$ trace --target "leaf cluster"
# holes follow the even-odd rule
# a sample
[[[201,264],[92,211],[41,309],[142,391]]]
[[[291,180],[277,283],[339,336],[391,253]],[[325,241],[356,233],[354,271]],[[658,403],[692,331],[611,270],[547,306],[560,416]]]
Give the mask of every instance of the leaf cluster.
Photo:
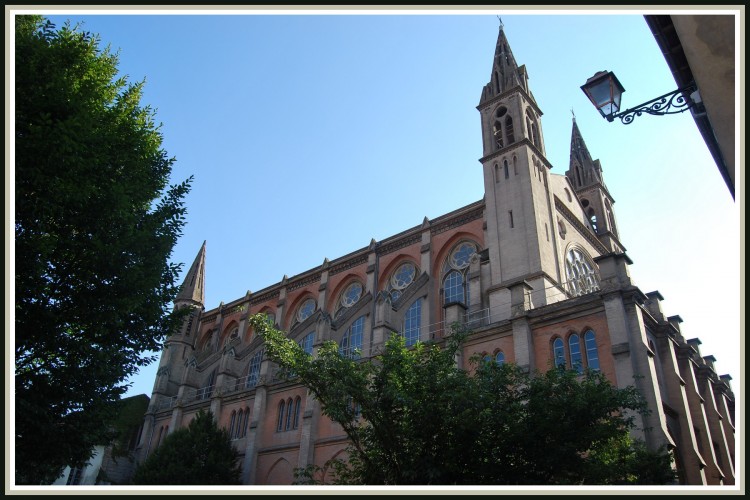
[[[343,358],[333,342],[325,342],[314,357],[307,354],[292,340],[257,316],[250,319],[257,333],[264,339],[268,358],[293,373],[317,398],[324,414],[341,425],[351,444],[347,449],[347,461],[335,460],[324,467],[312,466],[297,471],[299,484],[319,484],[328,476],[336,484],[399,485],[485,485],[664,484],[673,480],[670,455],[663,450],[650,451],[630,436],[637,412],[647,412],[646,403],[633,387],[617,389],[600,372],[590,371],[583,373],[555,369],[545,372],[527,373],[511,363],[501,365],[472,358],[473,373],[457,368],[455,361],[469,332],[457,327],[442,345],[421,343],[407,348],[402,335],[392,334],[381,352],[366,361]],[[361,409],[361,417],[354,412],[355,405]]]
[[[240,484],[240,475],[239,454],[232,444],[228,431],[217,426],[212,413],[200,410],[187,427],[176,429],[167,436],[162,443],[135,471],[132,483],[138,485],[231,485]]]
[[[181,267],[168,262],[186,219],[184,203],[192,178],[172,186],[168,184],[174,159],[167,156],[153,110],[140,104],[144,82],[130,84],[117,73],[118,56],[108,48],[100,49],[98,37],[66,24],[59,29],[41,16],[15,16],[15,320],[16,476],[17,484],[49,484],[57,478],[66,465],[83,465],[90,458],[94,445],[110,442],[114,413],[111,405],[126,391],[125,380],[155,359],[141,353],[158,350],[164,337],[177,326],[182,314],[169,311],[178,289],[175,281]]]

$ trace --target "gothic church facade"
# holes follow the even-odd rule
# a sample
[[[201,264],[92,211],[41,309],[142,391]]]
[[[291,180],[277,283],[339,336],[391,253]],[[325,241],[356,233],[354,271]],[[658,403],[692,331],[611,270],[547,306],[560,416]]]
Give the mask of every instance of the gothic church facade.
[[[713,356],[701,356],[698,339],[687,340],[680,334],[680,316],[664,317],[659,291],[644,293],[631,282],[628,257],[619,235],[611,195],[606,186],[599,161],[592,158],[574,119],[572,124],[570,164],[564,175],[551,173],[552,166],[546,158],[540,110],[529,87],[526,68],[516,63],[501,25],[489,82],[482,90],[479,106],[483,144],[482,168],[485,190],[483,199],[365,247],[213,309],[205,310],[204,286],[206,259],[205,242],[188,272],[174,307],[193,309],[182,328],[166,340],[138,448],[141,461],[160,444],[169,432],[187,425],[199,409],[210,409],[230,434],[242,457],[243,484],[292,484],[294,468],[314,463],[321,466],[344,450],[347,438],[340,427],[321,414],[319,405],[303,386],[277,376],[278,367],[264,357],[263,344],[248,325],[248,316],[263,312],[312,355],[324,340],[335,340],[345,355],[358,348],[365,358],[378,349],[392,332],[402,333],[408,342],[441,340],[455,321],[466,323],[472,331],[458,364],[477,353],[532,370],[558,366],[599,369],[617,386],[637,385],[653,412],[640,418],[637,434],[653,449],[665,444],[674,449],[681,484],[734,484],[734,399],[727,375],[717,376]]]

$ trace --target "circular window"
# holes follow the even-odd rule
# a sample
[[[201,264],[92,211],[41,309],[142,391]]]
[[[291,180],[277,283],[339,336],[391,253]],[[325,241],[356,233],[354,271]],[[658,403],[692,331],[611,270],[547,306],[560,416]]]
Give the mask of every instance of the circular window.
[[[401,265],[393,275],[391,279],[391,283],[394,288],[400,290],[405,288],[413,282],[416,273],[416,269],[414,265],[410,263],[406,263]]]
[[[360,298],[362,294],[363,290],[362,286],[359,282],[355,282],[350,284],[342,295],[341,298],[341,305],[344,307],[349,307],[356,303]]]
[[[314,299],[307,299],[300,307],[297,314],[297,318],[299,322],[301,322],[308,318],[315,310],[316,305]]]
[[[498,108],[495,114],[496,117],[499,118],[505,115],[508,109],[502,106]]]
[[[468,267],[472,255],[476,253],[476,248],[473,244],[466,242],[468,243],[463,243],[456,248],[451,256],[450,261],[452,267],[459,270]]]

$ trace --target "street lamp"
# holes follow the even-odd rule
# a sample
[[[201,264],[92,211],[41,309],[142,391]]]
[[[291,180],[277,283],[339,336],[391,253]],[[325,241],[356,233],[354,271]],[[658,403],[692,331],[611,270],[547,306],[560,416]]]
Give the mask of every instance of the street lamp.
[[[625,124],[631,123],[635,117],[644,113],[654,115],[677,114],[696,107],[702,102],[697,88],[694,82],[685,87],[663,95],[633,108],[620,112],[621,97],[624,89],[613,72],[606,71],[600,71],[590,78],[586,82],[581,88],[592,103],[604,118],[611,122],[617,117]]]

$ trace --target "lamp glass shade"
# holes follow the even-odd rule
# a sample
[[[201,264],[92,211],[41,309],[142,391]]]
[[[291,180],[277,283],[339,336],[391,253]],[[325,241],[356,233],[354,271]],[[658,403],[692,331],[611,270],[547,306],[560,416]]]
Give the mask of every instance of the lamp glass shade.
[[[621,97],[624,89],[613,72],[603,71],[597,73],[586,82],[581,88],[595,107],[596,107],[604,118],[609,118],[620,110]]]

